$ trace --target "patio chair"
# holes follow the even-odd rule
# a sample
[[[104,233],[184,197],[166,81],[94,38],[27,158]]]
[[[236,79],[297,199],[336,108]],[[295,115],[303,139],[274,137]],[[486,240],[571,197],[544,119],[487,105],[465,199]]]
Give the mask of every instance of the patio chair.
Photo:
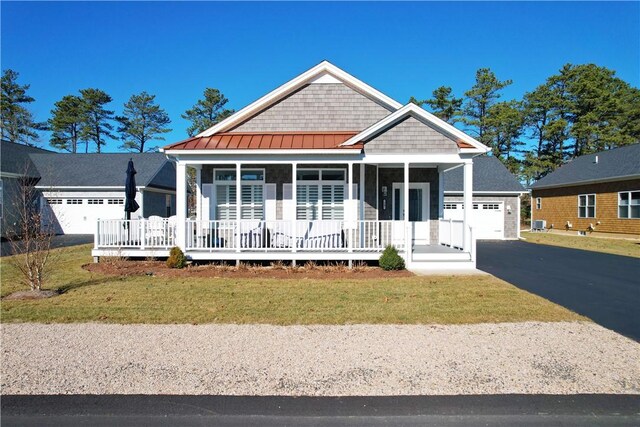
[[[165,236],[165,225],[164,220],[161,216],[153,215],[146,220],[147,224],[146,237],[148,244],[156,246],[165,244],[166,239]]]
[[[240,232],[240,248],[255,248],[260,249],[264,248],[265,236],[265,232],[264,223],[261,221],[248,221],[246,222],[240,222],[239,230],[236,228],[236,233]]]

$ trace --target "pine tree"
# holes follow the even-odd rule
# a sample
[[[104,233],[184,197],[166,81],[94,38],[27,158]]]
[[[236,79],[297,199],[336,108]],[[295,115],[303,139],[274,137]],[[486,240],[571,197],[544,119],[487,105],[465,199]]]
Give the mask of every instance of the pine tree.
[[[462,108],[463,98],[455,98],[450,87],[442,86],[433,91],[432,98],[424,101],[430,108],[432,113],[441,119],[453,125],[457,122],[462,114]]]
[[[100,154],[102,145],[106,145],[106,138],[113,139],[114,135],[112,134],[113,128],[111,121],[114,120],[114,112],[110,110],[105,110],[105,105],[112,102],[112,98],[105,92],[99,89],[90,88],[80,90],[84,107],[83,122],[81,130],[81,139],[87,142],[84,150],[88,153],[88,141],[92,141],[96,146],[96,152]]]
[[[182,115],[183,118],[189,120],[191,123],[187,130],[188,135],[192,136],[206,130],[234,113],[234,110],[224,108],[228,100],[218,89],[210,88],[206,88],[204,92],[204,99],[198,100],[196,104]]]
[[[59,101],[55,103],[55,107],[51,112],[52,116],[48,121],[51,132],[50,145],[56,148],[74,153],[78,152],[78,145],[81,141],[81,132],[84,120],[85,108],[83,101],[80,97],[73,95],[66,95]]]
[[[128,102],[124,104],[123,116],[115,118],[120,124],[118,131],[124,144],[120,148],[141,153],[147,150],[155,148],[147,146],[149,142],[155,140],[165,140],[162,134],[172,131],[166,127],[171,121],[168,115],[159,105],[155,103],[155,95],[151,95],[144,91],[137,95],[132,95]]]
[[[1,138],[7,141],[35,146],[39,138],[37,131],[46,130],[46,124],[35,122],[32,113],[24,106],[34,102],[34,98],[26,94],[31,85],[20,85],[17,81],[19,73],[10,69],[8,69],[3,72],[1,79],[1,93],[0,106],[2,118],[0,130]]]

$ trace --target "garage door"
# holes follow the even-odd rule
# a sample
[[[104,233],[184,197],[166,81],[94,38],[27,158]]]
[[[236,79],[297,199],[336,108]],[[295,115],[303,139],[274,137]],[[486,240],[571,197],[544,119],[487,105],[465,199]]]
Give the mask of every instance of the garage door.
[[[503,202],[473,202],[474,212],[473,214],[475,227],[474,232],[477,239],[504,239],[504,219]],[[444,202],[444,219],[462,220],[464,211],[462,202]]]
[[[124,219],[124,198],[45,198],[42,208],[43,210],[43,222],[49,226],[53,226],[56,232],[60,234],[94,234],[96,227],[96,222],[98,218],[107,219]]]

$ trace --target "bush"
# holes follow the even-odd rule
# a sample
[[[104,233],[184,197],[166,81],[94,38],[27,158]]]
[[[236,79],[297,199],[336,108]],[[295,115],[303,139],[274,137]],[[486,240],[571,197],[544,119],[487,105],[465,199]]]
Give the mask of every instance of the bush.
[[[388,245],[380,257],[379,261],[379,265],[382,269],[387,270],[401,270],[405,268],[404,260],[398,253],[397,249],[393,245]]]
[[[169,258],[167,259],[166,264],[169,268],[176,268],[180,269],[185,266],[187,261],[186,257],[182,251],[179,247],[173,247],[170,252]]]

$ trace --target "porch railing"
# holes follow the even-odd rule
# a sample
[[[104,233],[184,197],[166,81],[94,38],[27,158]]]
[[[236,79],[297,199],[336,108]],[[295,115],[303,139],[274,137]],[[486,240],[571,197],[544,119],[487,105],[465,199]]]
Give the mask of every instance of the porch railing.
[[[453,248],[462,249],[464,246],[464,220],[440,219],[439,222],[439,243]]]
[[[167,249],[175,246],[176,242],[176,226],[175,222],[169,219],[164,218],[155,220],[141,219],[129,220],[113,219],[97,221],[96,233],[94,237],[95,241],[94,246],[97,248],[128,248],[151,249]]]
[[[282,220],[265,221],[261,220],[218,220],[210,221],[186,220],[186,250],[228,251],[282,251],[293,252],[316,251],[324,252],[339,251],[381,251],[388,245],[393,245],[400,250],[404,250],[405,242],[403,221],[353,221],[331,220],[298,220],[294,221]]]

